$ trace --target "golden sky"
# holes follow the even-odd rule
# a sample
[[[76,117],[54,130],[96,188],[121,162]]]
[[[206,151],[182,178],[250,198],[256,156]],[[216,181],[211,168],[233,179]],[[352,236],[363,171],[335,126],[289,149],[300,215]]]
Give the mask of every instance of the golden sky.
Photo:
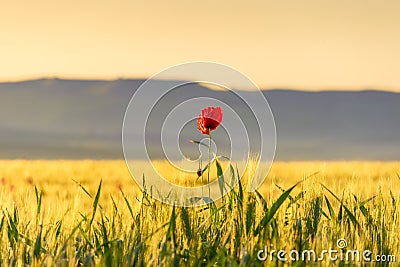
[[[0,0],[0,81],[42,77],[81,78],[124,78],[147,77],[175,64],[196,60],[213,61],[229,65],[246,74],[261,87],[293,88],[314,90],[321,89],[355,89],[374,88],[400,91],[400,0],[329,0],[217,1],[213,0],[191,1],[186,0],[150,1],[94,1],[58,0],[40,1]]]

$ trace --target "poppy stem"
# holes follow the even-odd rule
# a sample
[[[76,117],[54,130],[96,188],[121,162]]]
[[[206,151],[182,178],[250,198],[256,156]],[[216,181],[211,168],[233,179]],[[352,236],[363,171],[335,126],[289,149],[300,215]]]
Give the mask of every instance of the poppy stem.
[[[209,138],[208,155],[208,178],[207,183],[208,183],[209,199],[210,197],[210,179],[211,163],[211,157],[210,159],[211,153],[211,131],[209,128],[208,131],[209,129],[208,134]]]
[[[200,154],[199,161],[198,175],[199,177],[197,178],[200,178],[201,175],[201,182],[203,186],[204,182],[204,177],[203,172],[202,161],[202,157]],[[202,195],[204,195],[204,190],[202,186]],[[199,176],[199,172],[200,170],[200,174]]]

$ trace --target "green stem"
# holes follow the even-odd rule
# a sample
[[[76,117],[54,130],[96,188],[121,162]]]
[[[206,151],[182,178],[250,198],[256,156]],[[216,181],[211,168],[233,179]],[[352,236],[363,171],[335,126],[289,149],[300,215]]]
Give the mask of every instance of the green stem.
[[[201,170],[201,179],[202,191],[202,195],[204,195],[204,187],[203,189],[204,181],[204,175],[202,169],[203,171],[202,162],[202,157],[200,154],[199,163],[199,170]]]
[[[211,163],[211,157],[210,159],[211,153],[211,130],[209,129],[209,139],[208,156],[208,181],[207,179],[208,185],[209,197],[210,199],[210,179]]]

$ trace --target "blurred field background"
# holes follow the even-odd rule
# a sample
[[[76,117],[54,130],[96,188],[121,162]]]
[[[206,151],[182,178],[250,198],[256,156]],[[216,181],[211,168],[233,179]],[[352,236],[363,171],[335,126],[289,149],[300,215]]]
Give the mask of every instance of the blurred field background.
[[[84,193],[79,190],[79,183],[91,192],[97,191],[98,184],[102,179],[103,183],[102,194],[106,202],[110,194],[118,199],[121,190],[131,197],[139,197],[142,193],[132,178],[124,161],[119,160],[0,160],[0,187],[2,208],[8,207],[4,204],[16,202],[29,203],[28,199],[34,197],[33,186],[43,191],[43,200],[46,205],[59,207],[60,201],[67,204],[78,200],[80,204],[89,206],[93,203],[90,199],[80,196]],[[279,192],[277,185],[283,188],[289,187],[306,177],[312,176],[302,184],[306,187],[310,186],[318,188],[318,184],[322,183],[335,192],[350,192],[361,197],[370,197],[382,192],[387,195],[389,191],[400,192],[400,179],[398,175],[400,171],[400,162],[359,162],[355,161],[337,162],[323,162],[316,161],[312,162],[274,162],[265,183],[257,190],[267,198],[276,197]],[[196,185],[200,182],[195,174],[183,174],[177,170],[174,174],[174,168],[166,162],[160,161],[153,162],[163,174],[170,173],[171,181],[177,184],[188,186]],[[143,161],[137,161],[138,169],[142,165],[144,170],[149,167]],[[246,182],[246,176],[242,178],[242,182]]]
[[[54,204],[60,206],[52,200],[72,202],[81,194],[78,182],[90,191],[96,191],[99,181],[103,179],[103,197],[107,199],[109,194],[116,196],[120,195],[120,190],[133,197],[141,195],[141,191],[132,178],[124,161],[119,160],[0,160],[0,185],[2,205],[8,201],[15,201],[33,194],[32,188],[36,185],[44,194],[43,199],[49,201],[48,205]],[[361,161],[331,162],[315,161],[311,162],[274,162],[267,178],[259,190],[267,198],[276,196],[278,190],[275,184],[285,188],[289,187],[306,177],[313,175],[303,183],[307,186],[318,187],[318,183],[322,183],[334,191],[338,192],[347,191],[363,197],[369,197],[377,194],[381,191],[385,193],[394,192],[400,192],[400,162],[365,162]],[[189,186],[196,184],[197,174],[183,174],[177,170],[174,174],[174,168],[166,162],[160,161],[152,162],[165,174],[170,172],[171,181],[177,184]],[[149,168],[143,161],[137,161],[138,168]],[[92,205],[89,199],[78,197],[82,203]],[[246,182],[246,177],[242,177],[242,182]]]

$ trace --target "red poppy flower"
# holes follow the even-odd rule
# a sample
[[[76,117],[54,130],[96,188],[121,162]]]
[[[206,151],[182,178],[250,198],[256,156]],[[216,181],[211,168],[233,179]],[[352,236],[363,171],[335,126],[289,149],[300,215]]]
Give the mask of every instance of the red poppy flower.
[[[211,106],[201,110],[201,113],[198,118],[197,122],[198,128],[202,134],[209,134],[211,133],[209,132],[214,130],[219,126],[222,121],[223,115],[223,111],[221,107],[211,107]]]

